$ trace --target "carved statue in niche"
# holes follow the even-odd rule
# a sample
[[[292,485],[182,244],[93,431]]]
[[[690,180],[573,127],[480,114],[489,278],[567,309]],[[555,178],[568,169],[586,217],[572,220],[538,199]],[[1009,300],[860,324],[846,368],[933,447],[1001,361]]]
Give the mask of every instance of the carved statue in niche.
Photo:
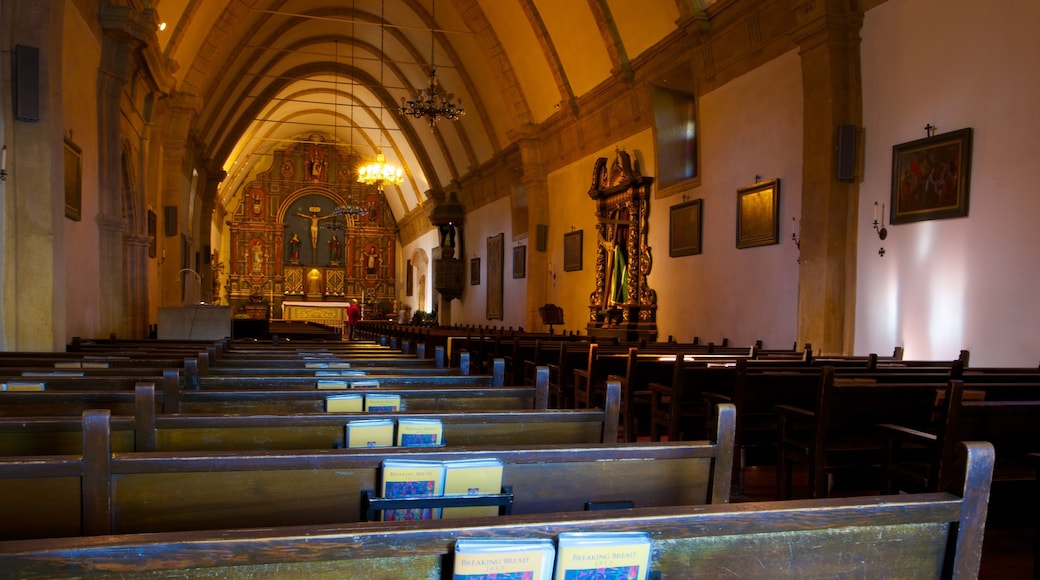
[[[455,228],[453,224],[439,224],[441,255],[442,258],[450,258],[454,257],[455,251]]]
[[[329,248],[330,265],[339,265],[341,259],[341,255],[342,248],[341,243],[336,234],[333,234],[328,242]]]
[[[307,162],[308,172],[308,178],[313,181],[324,181],[328,167],[328,161],[323,147],[316,146],[311,149],[309,161]]]
[[[259,274],[263,272],[264,256],[262,242],[259,240],[255,240],[252,245],[251,249],[252,263],[251,271],[255,274]]]
[[[372,276],[376,275],[379,261],[379,253],[378,248],[374,245],[370,245],[366,252],[366,275]]]
[[[288,243],[290,248],[289,255],[289,261],[293,264],[298,264],[300,259],[300,253],[301,241],[295,231],[293,233]]]

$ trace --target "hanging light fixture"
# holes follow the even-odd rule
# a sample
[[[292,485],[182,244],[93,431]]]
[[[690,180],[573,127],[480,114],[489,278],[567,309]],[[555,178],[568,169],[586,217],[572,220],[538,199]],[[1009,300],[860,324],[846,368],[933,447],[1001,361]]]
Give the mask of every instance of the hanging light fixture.
[[[443,118],[455,122],[466,114],[461,99],[457,99],[453,93],[447,93],[440,85],[436,75],[436,68],[434,60],[434,42],[435,38],[434,29],[431,27],[431,46],[430,73],[427,86],[415,91],[415,96],[411,99],[401,98],[400,113],[417,118],[425,118],[432,131],[438,119]],[[433,1],[431,11],[435,21],[435,0]]]
[[[355,201],[352,189],[349,194],[348,203],[335,207],[332,213],[334,218],[321,224],[325,229],[343,230],[349,225],[353,225],[357,217],[367,214],[367,209]],[[334,72],[334,84],[333,103],[334,119],[333,142],[338,144],[338,87],[339,71]],[[348,128],[350,132],[348,137],[349,149],[348,156],[352,156],[353,152],[354,92],[353,76],[350,76],[350,114],[351,124]],[[338,52],[338,39],[334,45],[334,54],[337,70],[339,65]],[[354,65],[354,49],[352,40],[350,64],[353,71]],[[351,35],[354,39],[354,24],[352,19],[351,28]],[[354,8],[354,3],[352,2],[352,13]]]
[[[401,168],[387,162],[382,151],[382,141],[383,123],[382,116],[383,108],[380,104],[379,113],[379,139],[380,143],[375,162],[364,165],[358,170],[358,182],[370,185],[376,185],[378,191],[382,192],[385,185],[399,185],[403,182],[404,176]],[[384,37],[385,21],[385,0],[381,4],[380,39],[380,88],[384,87],[383,78]]]

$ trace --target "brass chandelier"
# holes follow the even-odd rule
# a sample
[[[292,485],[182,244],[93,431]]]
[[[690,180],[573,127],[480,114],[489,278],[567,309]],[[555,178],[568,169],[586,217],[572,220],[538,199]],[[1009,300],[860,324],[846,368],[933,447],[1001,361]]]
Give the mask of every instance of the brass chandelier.
[[[359,168],[357,182],[369,185],[376,185],[378,191],[382,192],[385,185],[400,185],[404,179],[403,170],[395,165],[388,163],[384,155],[381,151],[383,126],[382,117],[383,106],[379,108],[379,125],[380,145],[375,162],[367,164]],[[385,1],[381,3],[380,42],[380,87],[384,86],[383,81],[383,67],[384,45],[383,41],[385,24]]]
[[[461,99],[456,99],[454,93],[449,93],[441,87],[436,75],[436,68],[434,60],[434,42],[435,38],[434,29],[431,28],[431,48],[430,71],[427,86],[415,91],[415,95],[412,99],[401,98],[400,113],[419,119],[425,118],[432,132],[438,119],[442,118],[452,121],[457,121],[466,114]],[[430,8],[435,22],[435,0]]]

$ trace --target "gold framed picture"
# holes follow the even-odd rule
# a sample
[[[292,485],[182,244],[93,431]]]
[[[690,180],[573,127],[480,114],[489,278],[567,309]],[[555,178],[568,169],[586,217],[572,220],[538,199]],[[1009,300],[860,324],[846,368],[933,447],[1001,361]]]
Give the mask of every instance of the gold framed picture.
[[[757,183],[753,185],[738,189],[736,244],[737,249],[779,244],[779,200],[780,182],[778,178]]]
[[[701,246],[702,212],[703,200],[699,198],[676,205],[670,207],[669,257],[676,257],[699,254],[703,251]]]

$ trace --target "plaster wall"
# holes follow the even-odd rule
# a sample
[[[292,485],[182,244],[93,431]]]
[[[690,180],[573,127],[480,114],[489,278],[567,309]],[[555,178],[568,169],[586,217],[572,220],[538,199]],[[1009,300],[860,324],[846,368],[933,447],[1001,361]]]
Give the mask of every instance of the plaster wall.
[[[1035,294],[1040,280],[1033,253],[1040,244],[1040,204],[1031,170],[1040,146],[1035,109],[1040,97],[1040,76],[1033,73],[1040,64],[1040,38],[1035,33],[1035,24],[1040,18],[1040,3],[1022,0],[1001,3],[1001,8],[981,10],[970,0],[906,0],[884,3],[866,14],[862,34],[863,117],[865,129],[864,166],[859,205],[859,243],[855,350],[860,353],[883,352],[902,344],[909,359],[953,359],[961,349],[970,349],[972,366],[1018,365],[1035,366],[1040,358],[1040,305]],[[968,216],[887,226],[888,238],[881,243],[871,226],[875,201],[890,207],[892,146],[925,137],[925,124],[936,126],[939,134],[971,126],[974,132]]]
[[[785,348],[795,344],[797,328],[798,250],[791,238],[801,211],[801,178],[803,105],[800,57],[792,51],[702,96],[698,107],[701,185],[653,202],[650,219],[650,242],[654,250],[654,268],[649,278],[659,297],[658,327],[660,340],[674,334],[675,340],[688,341],[698,335],[703,342],[728,339],[735,344],[749,344],[761,339],[767,348]],[[774,245],[736,249],[737,190],[761,180],[780,178],[779,211],[779,242]],[[702,254],[672,258],[668,257],[669,207],[686,199],[703,199]]]
[[[504,197],[485,205],[467,214],[464,231],[465,245],[456,251],[465,262],[464,288],[462,299],[453,303],[453,323],[503,327],[516,329],[524,325],[527,286],[524,279],[512,279],[512,248],[516,243],[513,237],[510,198]],[[503,319],[487,320],[488,259],[487,252],[487,238],[504,232],[503,272]],[[469,285],[471,258],[480,258],[480,285]]]
[[[81,218],[78,222],[66,217],[61,222],[65,232],[64,243],[65,260],[61,263],[65,269],[65,307],[66,337],[93,337],[101,335],[99,304],[100,300],[99,274],[98,229],[94,219],[98,214],[98,176],[97,171],[98,115],[97,91],[61,90],[65,133],[81,150]],[[101,50],[97,39],[72,0],[66,0],[62,39],[62,82],[65,87],[96,87]]]

